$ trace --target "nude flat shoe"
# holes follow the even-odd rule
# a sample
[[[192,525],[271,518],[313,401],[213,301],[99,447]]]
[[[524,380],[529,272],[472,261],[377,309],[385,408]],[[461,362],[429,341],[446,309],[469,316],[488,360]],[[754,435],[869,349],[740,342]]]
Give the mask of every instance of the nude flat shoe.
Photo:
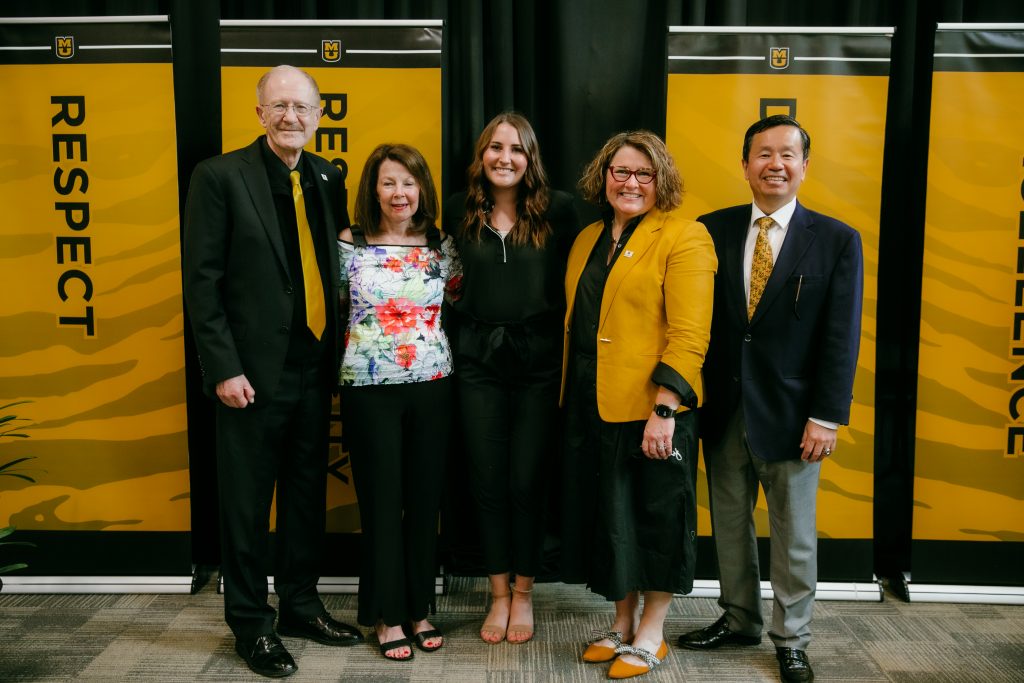
[[[481,628],[480,633],[481,638],[485,643],[493,645],[501,642],[506,639],[507,627],[499,624],[489,624],[485,623]],[[492,595],[491,599],[492,603],[496,600],[508,598],[511,603],[511,593],[507,593],[502,595]],[[484,632],[498,636],[496,640],[490,640],[484,637]]]
[[[508,633],[526,634],[527,637],[517,640],[506,639],[512,644],[521,644],[531,641],[534,635],[534,625],[509,625],[508,627]],[[512,592],[523,594],[528,594],[532,593],[532,588],[528,590],[518,589],[513,584],[510,588]],[[510,609],[511,612],[511,604]]]

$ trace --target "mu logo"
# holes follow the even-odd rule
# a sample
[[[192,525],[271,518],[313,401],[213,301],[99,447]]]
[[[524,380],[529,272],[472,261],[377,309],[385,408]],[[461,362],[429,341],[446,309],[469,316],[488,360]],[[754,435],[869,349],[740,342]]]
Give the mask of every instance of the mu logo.
[[[785,69],[789,66],[790,56],[790,47],[770,47],[770,57],[769,62],[772,69]]]
[[[340,40],[322,40],[321,54],[324,62],[336,62],[340,60],[341,50]]]
[[[55,52],[57,57],[63,59],[68,59],[74,56],[74,36],[55,36]]]

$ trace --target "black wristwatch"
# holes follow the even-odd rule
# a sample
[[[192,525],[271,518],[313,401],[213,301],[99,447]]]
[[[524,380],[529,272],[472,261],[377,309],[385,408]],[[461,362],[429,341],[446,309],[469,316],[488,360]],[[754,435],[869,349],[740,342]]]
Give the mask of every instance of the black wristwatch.
[[[655,404],[653,408],[653,412],[659,417],[664,418],[670,418],[674,416],[677,410],[675,409],[663,404]]]

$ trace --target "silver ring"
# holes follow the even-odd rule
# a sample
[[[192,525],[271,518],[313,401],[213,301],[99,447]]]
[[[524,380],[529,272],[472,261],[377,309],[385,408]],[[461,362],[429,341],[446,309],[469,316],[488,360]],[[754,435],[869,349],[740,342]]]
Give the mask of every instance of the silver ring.
[[[826,455],[830,455],[831,453],[831,449],[827,447],[825,448],[824,448],[822,452]]]

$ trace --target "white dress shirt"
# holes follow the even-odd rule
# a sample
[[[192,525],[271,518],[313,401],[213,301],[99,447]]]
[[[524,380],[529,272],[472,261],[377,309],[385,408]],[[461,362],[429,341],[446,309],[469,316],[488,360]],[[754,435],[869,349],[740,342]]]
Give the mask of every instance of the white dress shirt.
[[[767,230],[767,235],[771,249],[772,263],[776,263],[796,207],[796,197],[788,203],[770,215],[775,223]],[[750,287],[750,276],[752,265],[754,249],[759,231],[756,221],[763,216],[767,216],[756,204],[752,202],[751,218],[749,224],[744,249],[743,268],[746,302],[749,307]],[[834,430],[838,429],[838,423],[809,417],[810,420],[824,427]]]

